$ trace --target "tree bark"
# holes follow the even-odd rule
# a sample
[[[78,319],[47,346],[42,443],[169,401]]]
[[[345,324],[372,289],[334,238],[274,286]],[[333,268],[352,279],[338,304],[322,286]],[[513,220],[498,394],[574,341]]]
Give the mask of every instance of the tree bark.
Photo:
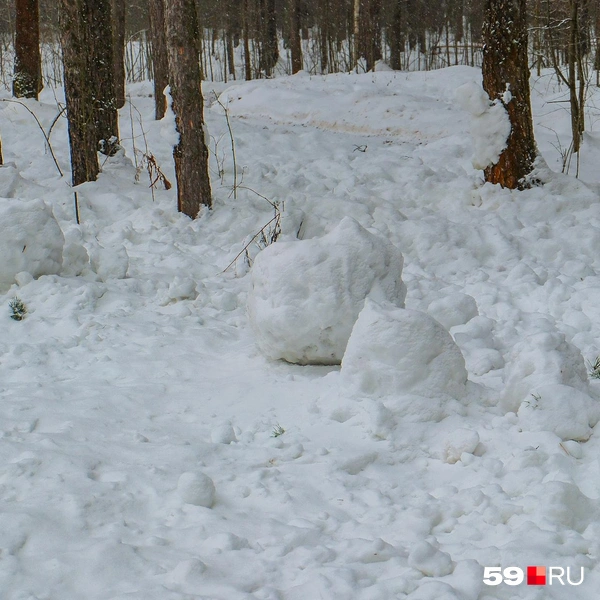
[[[16,0],[16,9],[15,60],[13,86],[13,96],[18,97],[34,98],[37,100],[42,87],[39,23],[39,9],[38,0]]]
[[[266,77],[271,77],[279,58],[276,13],[275,0],[259,0],[260,4],[260,20],[262,33],[260,44],[260,66]]]
[[[64,73],[64,79],[72,173],[72,182],[75,187],[83,182],[96,180],[99,170],[97,151],[98,139],[96,135],[94,101],[94,87],[88,61],[89,45],[89,33],[85,24],[84,0],[61,0],[60,9],[60,23]]]
[[[290,35],[291,64],[292,68],[292,75],[302,70],[302,52],[300,35],[299,30],[299,20],[297,0],[288,0],[289,21]]]
[[[149,9],[150,31],[152,50],[152,61],[154,85],[155,119],[159,120],[164,117],[166,110],[166,99],[163,93],[168,84],[168,64],[165,25],[164,0],[150,0]]]
[[[402,70],[402,53],[404,52],[405,38],[405,33],[403,8],[404,0],[395,0],[392,16],[392,21],[388,29],[388,41],[390,48],[390,65],[393,70]]]
[[[124,53],[125,49],[125,29],[126,9],[125,0],[112,0],[112,19],[113,41],[113,63],[116,109],[122,108],[125,104],[125,80],[126,76],[125,71]]]
[[[84,0],[86,22],[89,34],[89,46],[87,50],[90,57],[89,68],[91,72],[93,85],[95,117],[97,140],[100,151],[108,156],[114,154],[116,144],[119,138],[117,105],[115,93],[113,39],[112,34],[112,19],[111,0]]]
[[[526,187],[525,177],[532,171],[536,155],[530,100],[528,56],[527,55],[527,27],[526,0],[486,0],[483,34],[484,41],[483,60],[483,87],[491,99],[502,101],[503,94],[508,89],[512,97],[508,102],[504,104],[509,116],[511,129],[507,144],[497,163],[486,168],[484,172],[486,181],[499,184],[512,189]]]
[[[179,142],[173,151],[177,182],[178,210],[193,218],[197,217],[203,205],[210,208],[212,204],[208,165],[208,150],[205,143],[204,130],[203,107],[200,72],[196,44],[198,37],[197,18],[194,0],[169,0],[165,5],[165,16],[167,47],[171,92],[177,130],[179,134]]]
[[[244,60],[244,66],[245,80],[250,81],[252,78],[251,60],[250,49],[250,45],[249,41],[250,37],[249,29],[250,17],[249,0],[243,0],[243,38]]]

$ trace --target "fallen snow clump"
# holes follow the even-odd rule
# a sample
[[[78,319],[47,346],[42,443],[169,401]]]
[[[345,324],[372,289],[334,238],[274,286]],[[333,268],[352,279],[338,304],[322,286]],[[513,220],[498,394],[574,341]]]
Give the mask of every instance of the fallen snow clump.
[[[190,472],[186,472],[181,475],[178,481],[177,489],[180,497],[185,503],[208,508],[212,507],[214,503],[216,490],[212,479],[205,474],[201,472],[194,473]]]
[[[587,394],[589,390],[589,383],[584,359],[579,349],[567,341],[564,334],[558,331],[555,325],[546,320],[540,320],[537,332],[517,342],[509,353],[504,375],[505,388],[502,399],[503,410],[516,412],[523,401],[539,386],[550,384],[569,386]]]
[[[0,203],[0,220],[2,231],[0,238],[0,287],[10,287],[15,281],[15,275],[26,271],[36,278],[42,275],[55,274],[59,273],[62,267],[63,259],[64,236],[50,206],[42,200],[22,200],[1,198]]]
[[[353,328],[342,363],[341,376],[344,383],[362,395],[377,397],[412,394],[433,398],[441,396],[463,398],[466,394],[467,373],[464,359],[460,350],[448,332],[441,324],[425,313],[367,300]]]
[[[391,303],[396,307],[403,307],[407,289],[402,281],[403,256],[397,248],[386,240],[369,232],[353,219],[346,216],[336,228],[321,238],[290,242],[278,242],[266,248],[257,256],[252,269],[252,286],[248,298],[248,313],[258,346],[267,357],[299,364],[340,364],[354,324],[368,296]]]
[[[582,392],[570,386],[558,384],[538,386],[521,405],[518,411],[519,421],[523,429],[531,431],[551,431],[564,440],[587,440],[590,436],[593,428],[600,419],[600,403]]]

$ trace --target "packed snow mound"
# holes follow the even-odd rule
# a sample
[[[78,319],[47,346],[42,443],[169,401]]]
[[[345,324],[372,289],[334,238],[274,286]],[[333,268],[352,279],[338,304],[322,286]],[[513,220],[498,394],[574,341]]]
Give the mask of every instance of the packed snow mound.
[[[274,243],[258,254],[252,269],[252,284],[248,299],[248,313],[258,346],[267,357],[299,364],[340,364],[354,324],[368,296],[391,303],[397,307],[403,307],[407,289],[402,281],[403,256],[397,248],[385,239],[369,232],[353,219],[346,216],[337,227],[323,237],[299,241]]]
[[[21,200],[0,198],[0,221],[1,225],[0,246],[0,288],[7,288],[15,282],[15,275],[26,271],[36,278],[43,275],[60,273],[63,261],[64,236],[50,206],[42,200]]]
[[[554,433],[563,440],[587,440],[590,436],[593,428],[600,419],[600,402],[572,387],[558,384],[559,385],[544,385],[537,388],[523,402],[518,411],[519,421],[523,429],[530,431],[549,431]]]
[[[586,394],[589,386],[585,362],[579,349],[567,341],[564,334],[556,330],[554,325],[540,321],[538,332],[515,344],[508,357],[504,375],[505,389],[502,404],[503,410],[516,412],[520,405],[534,389],[542,385],[557,384],[573,387]]]
[[[460,106],[472,115],[471,133],[474,144],[474,151],[472,162],[474,168],[482,170],[498,161],[500,155],[505,148],[511,129],[510,121],[506,109],[500,100],[490,101],[489,97],[479,84],[472,81],[457,88],[455,96]],[[510,101],[506,94],[506,99]]]
[[[467,373],[464,359],[460,350],[448,332],[435,319],[423,312],[399,308],[389,304],[380,304],[368,299],[353,328],[342,362],[341,376],[344,383],[360,394],[373,397],[414,394],[431,398],[446,397],[463,398],[466,394]]]

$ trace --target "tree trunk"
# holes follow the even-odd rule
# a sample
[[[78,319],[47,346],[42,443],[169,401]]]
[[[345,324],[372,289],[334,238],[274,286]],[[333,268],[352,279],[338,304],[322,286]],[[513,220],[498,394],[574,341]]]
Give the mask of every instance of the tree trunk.
[[[164,18],[164,0],[150,0],[149,9],[150,31],[152,50],[152,59],[154,86],[155,118],[157,121],[164,117],[166,110],[166,99],[163,93],[168,84],[168,64],[166,40]]]
[[[208,165],[208,150],[205,143],[204,132],[203,105],[200,73],[196,42],[198,38],[197,18],[194,0],[169,0],[165,4],[165,18],[168,62],[169,66],[171,90],[177,130],[179,134],[179,142],[173,151],[177,182],[178,210],[193,218],[197,217],[203,205],[210,208],[212,204]]]
[[[249,37],[250,39],[249,28],[250,19],[249,8],[249,4],[248,0],[243,0],[243,38],[244,60],[244,64],[245,80],[250,81],[252,78],[251,59]]]
[[[260,55],[260,66],[266,77],[271,77],[274,69],[277,64],[279,57],[277,29],[275,0],[260,0],[260,22],[261,26]]]
[[[125,80],[126,76],[125,71],[124,55],[125,45],[125,27],[126,9],[125,0],[112,0],[112,19],[113,41],[113,63],[116,109],[122,108],[125,104]]]
[[[89,43],[89,33],[86,26],[84,4],[86,0],[61,0],[60,9],[61,41],[63,58],[65,93],[68,122],[68,128],[72,173],[72,184],[76,186],[87,181],[94,181],[97,177],[99,170],[97,151],[98,139],[96,135],[94,101],[94,87],[88,61]]]
[[[225,34],[225,39],[227,59],[228,71],[231,78],[235,80],[236,79],[235,64],[235,59],[233,37],[232,30],[230,26]]]
[[[93,84],[95,116],[97,139],[100,151],[107,155],[113,155],[119,138],[117,105],[116,107],[113,48],[111,0],[83,0],[86,8],[87,26],[89,30],[89,47],[87,48],[90,58],[89,68],[91,72]]]
[[[16,97],[37,98],[42,88],[41,63],[39,27],[39,11],[38,0],[16,0],[16,11],[15,60],[13,86],[13,95]]]
[[[393,10],[392,21],[388,29],[388,41],[390,48],[390,65],[393,70],[402,70],[402,52],[404,52],[405,39],[404,18],[402,7],[405,0],[395,0],[395,5]]]
[[[362,0],[354,0],[353,7],[353,66],[358,70],[358,63],[362,55],[363,47],[362,49],[361,30],[361,26],[360,26],[362,15]]]
[[[291,55],[292,75],[302,70],[302,54],[301,41],[299,31],[299,20],[297,0],[288,0],[289,21],[290,33],[290,45]]]
[[[486,5],[483,32],[484,43],[483,60],[483,87],[493,101],[500,99],[508,88],[512,97],[505,105],[511,124],[511,129],[506,148],[502,153],[497,163],[486,168],[484,173],[486,181],[500,184],[511,189],[527,187],[524,179],[533,169],[536,152],[531,111],[529,83],[529,71],[527,51],[527,25],[526,0],[486,0]]]

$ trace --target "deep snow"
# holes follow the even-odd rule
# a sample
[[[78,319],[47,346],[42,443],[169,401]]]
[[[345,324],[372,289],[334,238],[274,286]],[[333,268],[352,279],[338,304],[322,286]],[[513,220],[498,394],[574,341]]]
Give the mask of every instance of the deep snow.
[[[126,155],[107,160],[98,181],[79,187],[81,226],[75,224],[72,189],[58,174],[32,117],[18,104],[2,103],[0,124],[6,164],[0,172],[0,214],[18,215],[27,206],[50,206],[63,234],[43,235],[42,224],[27,226],[31,244],[45,243],[49,260],[62,243],[62,263],[35,280],[5,251],[11,223],[1,223],[2,274],[13,270],[14,284],[0,288],[0,474],[0,594],[3,600],[277,600],[337,599],[378,600],[595,599],[600,585],[600,443],[594,429],[600,384],[588,379],[586,363],[600,354],[600,175],[600,139],[594,130],[598,92],[593,88],[579,181],[559,173],[560,148],[568,145],[569,116],[556,101],[563,93],[548,73],[535,82],[533,97],[538,144],[550,169],[541,164],[537,175],[546,185],[518,193],[483,184],[473,165],[472,116],[456,104],[455,88],[480,79],[478,70],[458,67],[434,72],[309,76],[205,87],[208,126],[224,169],[223,186],[214,172],[215,209],[194,222],[176,212],[174,190],[150,193],[144,171],[136,184],[131,119],[137,148],[152,151],[171,181],[172,118],[155,124],[149,83],[131,86],[131,99],[143,117],[144,140],[137,111],[124,108],[120,115]],[[466,394],[423,394],[418,385],[406,393],[359,386],[336,367],[299,366],[266,359],[257,348],[245,308],[251,277],[244,257],[222,272],[274,213],[260,194],[283,207],[283,241],[324,237],[347,215],[403,252],[407,310],[431,314],[450,332],[466,361]],[[483,586],[482,566],[585,566],[585,582],[579,587]],[[213,97],[218,92],[230,110],[242,187],[236,200],[231,196],[232,162],[225,118]],[[27,102],[47,128],[58,111],[53,90],[44,90],[40,103]],[[61,118],[51,137],[61,167],[68,168],[65,121]],[[17,295],[28,305],[28,316],[21,322],[10,319],[9,301]],[[419,363],[419,374],[439,380]]]

